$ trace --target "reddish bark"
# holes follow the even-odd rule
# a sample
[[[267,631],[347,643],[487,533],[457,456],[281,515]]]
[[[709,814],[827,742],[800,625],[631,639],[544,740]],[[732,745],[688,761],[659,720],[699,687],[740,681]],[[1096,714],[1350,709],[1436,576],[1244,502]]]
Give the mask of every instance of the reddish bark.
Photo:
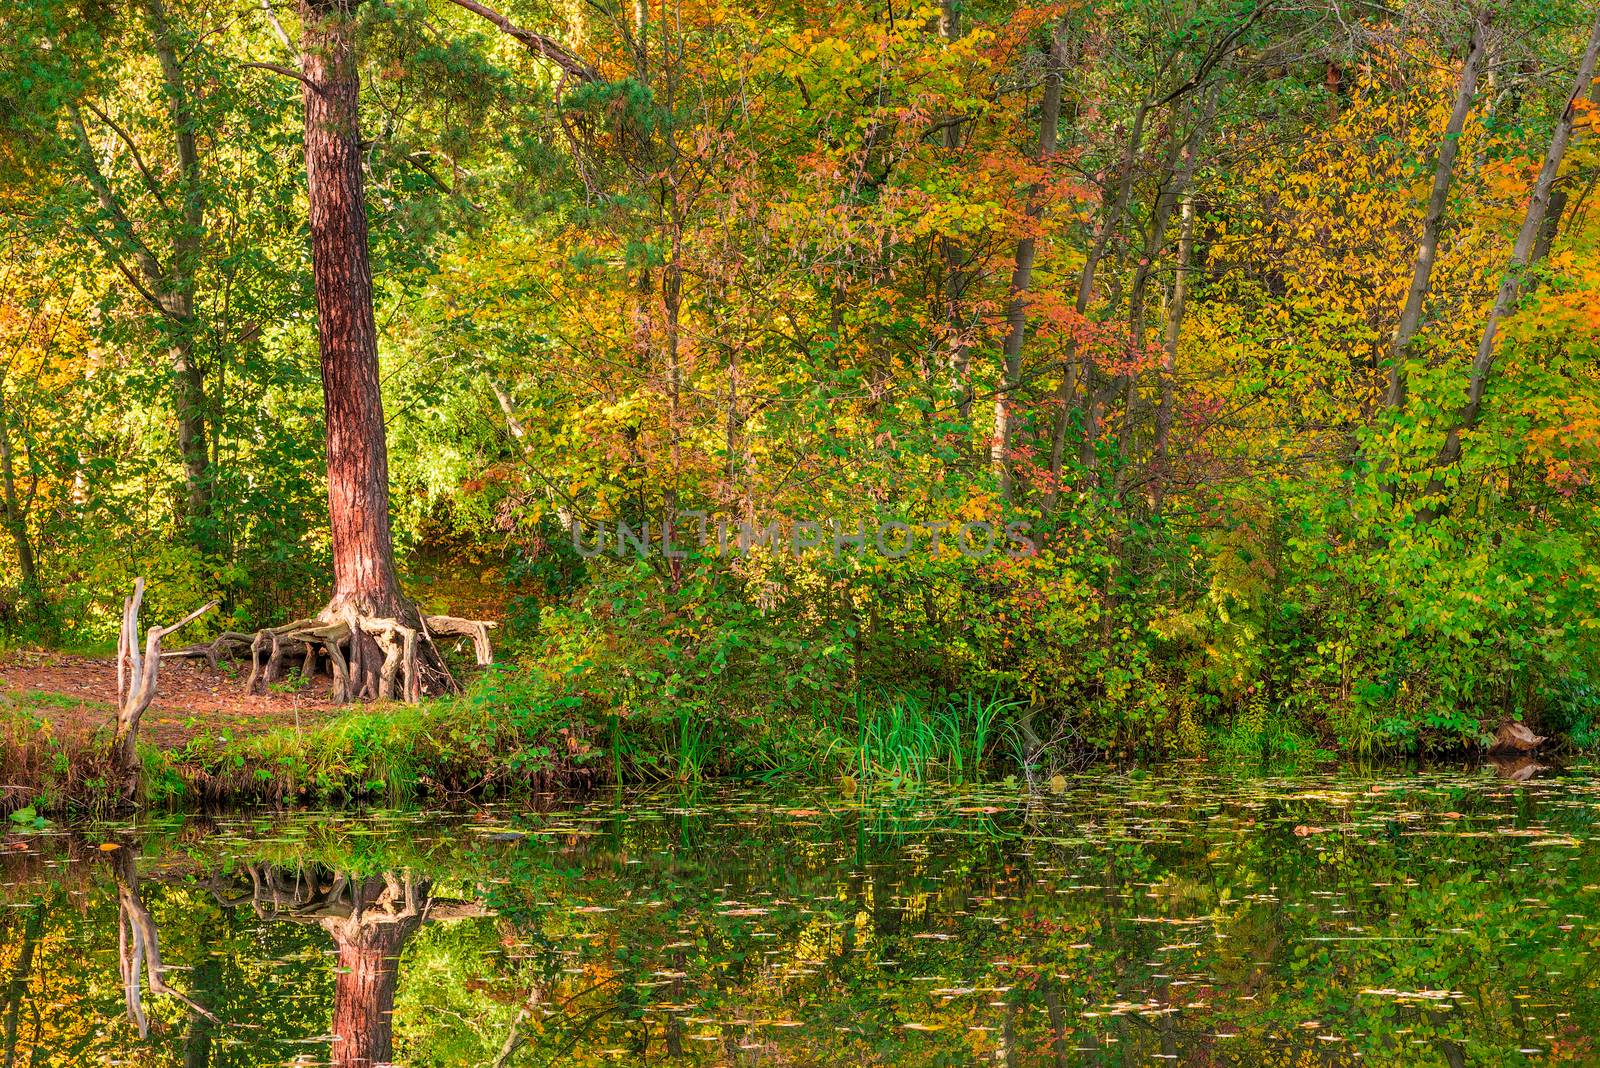
[[[359,82],[352,32],[356,0],[301,0],[305,152],[318,333],[325,406],[329,506],[334,562],[334,606],[351,603],[364,615],[395,616],[403,604],[394,567],[389,511],[387,450],[379,374],[358,117]]]
[[[330,925],[337,948],[337,969],[332,1026],[331,1061],[334,1068],[372,1068],[392,1062],[392,1015],[399,972],[399,957],[404,944],[420,921],[413,920],[357,927],[352,930],[342,923]]]
[[[333,597],[321,620],[349,626],[348,698],[416,697],[453,692],[456,687],[416,608],[402,595],[396,575],[389,509],[387,449],[379,373],[359,122],[359,75],[354,36],[354,13],[362,0],[300,0],[305,157],[319,346],[324,395],[330,527],[334,574]]]

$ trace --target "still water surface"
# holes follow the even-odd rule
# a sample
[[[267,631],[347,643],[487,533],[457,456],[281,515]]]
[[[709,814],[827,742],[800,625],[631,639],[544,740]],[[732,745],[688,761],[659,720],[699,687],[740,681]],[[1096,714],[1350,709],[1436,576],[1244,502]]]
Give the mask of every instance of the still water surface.
[[[833,791],[686,788],[477,810],[187,817],[9,833],[0,852],[0,1065],[472,1065],[1488,1065],[1600,1063],[1600,874],[1599,781],[1588,768],[1516,783],[1486,770],[1252,779],[1191,771],[1078,777],[1061,796],[1010,787],[844,797]]]

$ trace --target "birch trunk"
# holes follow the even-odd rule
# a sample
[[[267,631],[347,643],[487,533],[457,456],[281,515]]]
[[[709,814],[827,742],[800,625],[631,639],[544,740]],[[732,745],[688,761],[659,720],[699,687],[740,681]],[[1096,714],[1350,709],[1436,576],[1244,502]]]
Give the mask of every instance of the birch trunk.
[[[1193,254],[1194,215],[1192,197],[1185,194],[1180,209],[1180,234],[1173,283],[1168,303],[1164,338],[1160,398],[1157,412],[1154,451],[1155,477],[1152,492],[1152,512],[1159,514],[1163,505],[1168,477],[1167,465],[1175,409],[1177,357],[1188,292],[1188,280]]]

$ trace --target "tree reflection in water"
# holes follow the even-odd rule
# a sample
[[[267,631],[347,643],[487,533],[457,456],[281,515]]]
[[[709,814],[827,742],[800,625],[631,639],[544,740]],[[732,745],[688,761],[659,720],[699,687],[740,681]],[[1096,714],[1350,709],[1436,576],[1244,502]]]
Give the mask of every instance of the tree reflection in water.
[[[136,851],[131,844],[119,844],[113,851],[112,871],[117,890],[119,912],[118,935],[119,963],[128,1016],[142,1039],[149,1035],[149,1020],[142,1004],[141,972],[151,993],[171,996],[187,1005],[200,1020],[213,1023],[217,1019],[209,1010],[165,982],[157,928],[140,895]]]
[[[248,904],[263,919],[318,925],[329,933],[336,949],[337,964],[332,1021],[331,1061],[336,1068],[366,1068],[389,1063],[392,1057],[392,1017],[401,953],[407,941],[423,924],[491,914],[478,902],[433,897],[430,882],[407,871],[361,876],[331,871],[318,865],[296,868],[250,863],[239,875],[214,877],[211,888],[218,901],[231,908]]]
[[[0,837],[0,1065],[255,1066],[312,1063],[373,1067],[392,1057],[416,1068],[670,1063],[771,1065],[992,1063],[1041,1068],[1070,1064],[1351,1065],[1596,1064],[1600,996],[1589,982],[1600,954],[1600,778],[1591,773],[1519,777],[1472,770],[1229,780],[1206,774],[1096,778],[1056,796],[1006,788],[903,792],[839,801],[815,791],[789,797],[739,790],[688,798],[649,793],[531,812],[247,816],[146,822],[139,830],[88,828]]]
[[[223,908],[250,907],[259,919],[319,926],[331,936],[337,957],[329,1051],[333,1068],[373,1068],[390,1063],[393,1053],[393,1011],[402,951],[410,938],[425,923],[493,915],[477,901],[434,897],[430,882],[407,871],[360,875],[334,871],[317,864],[293,867],[254,862],[231,874],[213,873],[206,886]],[[151,993],[169,995],[187,1004],[195,1015],[193,1030],[207,1037],[216,1018],[206,1007],[164,982],[157,927],[139,894],[136,850],[126,845],[115,852],[114,871],[120,906],[119,951],[128,1015],[143,1039],[150,1031],[141,996],[141,968]]]

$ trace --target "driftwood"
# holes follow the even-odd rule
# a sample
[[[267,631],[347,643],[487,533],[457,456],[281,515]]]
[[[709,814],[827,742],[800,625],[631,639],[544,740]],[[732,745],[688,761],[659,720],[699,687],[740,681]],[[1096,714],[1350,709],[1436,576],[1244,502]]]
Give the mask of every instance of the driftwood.
[[[1499,755],[1511,755],[1528,753],[1538,749],[1548,738],[1536,735],[1522,722],[1509,721],[1501,725],[1496,733],[1495,741],[1489,752]]]
[[[246,694],[261,694],[296,666],[303,680],[313,679],[324,660],[332,683],[331,699],[335,704],[366,699],[419,700],[424,688],[419,653],[424,645],[437,645],[440,638],[453,637],[471,641],[477,665],[491,665],[493,656],[489,633],[496,623],[442,615],[419,616],[421,626],[409,626],[400,620],[345,611],[246,633],[229,631],[210,641],[163,653],[163,657],[202,659],[214,670],[222,659],[248,659],[251,667],[243,687]],[[357,633],[370,639],[382,658],[374,671],[361,671],[361,642],[353,640]],[[446,669],[441,688],[452,693],[458,688]]]
[[[216,606],[217,602],[213,601],[197,609],[170,626],[149,628],[144,637],[144,649],[141,655],[138,619],[145,587],[144,578],[136,578],[132,595],[125,600],[119,639],[117,665],[117,717],[112,753],[115,766],[124,777],[127,796],[131,798],[137,783],[137,733],[142,715],[155,696],[158,672],[162,656],[161,640]]]

